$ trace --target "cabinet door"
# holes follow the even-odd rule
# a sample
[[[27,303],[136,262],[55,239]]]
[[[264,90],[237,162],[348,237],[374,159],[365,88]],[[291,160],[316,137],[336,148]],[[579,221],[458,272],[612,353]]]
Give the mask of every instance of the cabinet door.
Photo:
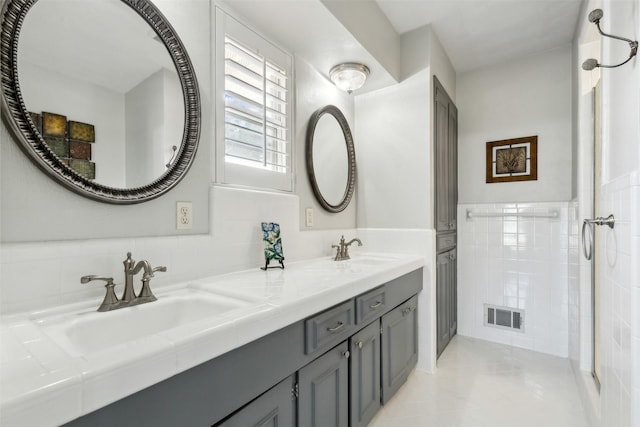
[[[448,143],[449,139],[449,118],[447,98],[442,89],[435,85],[434,120],[435,180],[435,226],[437,232],[448,231],[451,229],[450,224],[450,211],[449,193],[450,185],[449,168],[450,160]]]
[[[298,374],[299,391],[298,404],[298,425],[313,427],[348,427],[348,363],[349,353],[347,343],[343,342],[300,370]]]
[[[350,392],[351,396],[350,413],[350,427],[366,427],[380,408],[380,390],[381,386],[380,379],[380,321],[377,320],[350,338],[350,346]]]
[[[447,166],[448,172],[448,193],[447,200],[449,204],[448,212],[449,214],[449,230],[457,230],[457,214],[458,192],[458,153],[457,120],[457,109],[453,103],[449,100],[448,117],[448,139],[447,143],[448,151],[448,162]]]
[[[218,427],[286,427],[295,425],[294,376],[291,376],[274,387],[250,403],[226,420],[216,426]]]
[[[437,255],[436,289],[437,305],[437,355],[439,356],[456,333],[457,329],[457,272],[456,249]]]
[[[410,371],[416,365],[418,356],[417,319],[417,295],[410,299],[382,317],[382,334],[381,338],[382,348],[382,403],[386,404],[406,380]]]
[[[457,253],[455,249],[449,252],[448,251],[450,260],[448,267],[448,271],[449,301],[449,336],[451,340],[457,331]]]
[[[457,229],[457,160],[458,154],[457,145],[458,141],[457,128],[457,108],[436,77],[434,77],[434,142],[435,184],[435,227],[437,232],[451,231]]]

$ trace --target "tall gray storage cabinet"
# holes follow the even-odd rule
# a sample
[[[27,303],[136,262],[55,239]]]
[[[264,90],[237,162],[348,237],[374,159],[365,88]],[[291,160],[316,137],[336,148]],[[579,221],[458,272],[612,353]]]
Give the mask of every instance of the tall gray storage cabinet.
[[[439,356],[457,331],[457,304],[456,241],[458,190],[457,185],[457,155],[458,151],[457,108],[437,78],[434,75],[434,142],[435,176],[435,207],[434,218],[436,233],[437,263],[436,277],[437,287],[437,355]]]

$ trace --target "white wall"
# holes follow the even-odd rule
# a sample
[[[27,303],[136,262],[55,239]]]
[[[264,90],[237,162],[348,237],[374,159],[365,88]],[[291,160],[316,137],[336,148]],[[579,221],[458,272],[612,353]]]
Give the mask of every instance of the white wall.
[[[566,46],[539,55],[460,74],[457,79],[457,98],[459,133],[459,203],[562,201],[571,200],[572,137],[571,132],[571,46]],[[485,142],[523,137],[538,135],[538,179],[534,181],[487,184],[485,170]]]
[[[179,146],[183,136],[184,110],[184,104],[182,100],[182,91],[178,77],[175,71],[162,68],[148,77],[126,93],[125,98],[126,156],[126,187],[136,187],[146,185],[158,178],[167,171],[166,165],[173,155],[172,146]]]
[[[431,28],[427,26],[402,35],[402,70],[403,80],[397,84],[384,89],[356,96],[356,129],[358,137],[356,147],[359,158],[359,173],[368,179],[359,181],[358,206],[358,226],[368,228],[420,228],[433,229],[432,185],[433,181],[432,108],[433,75],[437,75],[455,102],[455,72]]]
[[[319,109],[327,105],[334,105],[340,109],[347,120],[357,148],[360,137],[355,128],[354,98],[343,91],[338,90],[327,78],[303,59],[297,56],[295,60],[296,90],[296,117],[294,138],[296,142],[295,152],[296,178],[295,184],[296,192],[300,198],[300,208],[299,217],[301,230],[316,230],[336,228],[355,228],[357,205],[355,196],[359,191],[361,181],[356,182],[356,191],[351,202],[344,211],[338,214],[325,211],[317,201],[312,190],[306,168],[306,142],[308,123],[312,114]],[[314,227],[307,227],[305,221],[305,208],[312,208],[314,213]],[[358,167],[361,154],[356,148],[356,164]],[[315,139],[314,144],[322,144],[322,141]],[[356,173],[361,176],[361,170]]]
[[[628,64],[614,70],[602,70],[604,99],[605,106],[610,106],[604,118],[604,131],[608,141],[604,148],[604,181],[610,181],[638,170],[640,158],[640,144],[638,144],[638,136],[640,132],[640,106],[638,102],[638,97],[640,84],[639,79],[640,72],[637,57]],[[640,7],[637,0],[608,0],[604,2],[605,13],[602,21],[603,31],[612,34],[630,38],[634,40],[640,40],[638,16]],[[602,64],[616,64],[627,58],[629,54],[629,46],[626,42],[603,38],[603,47]]]
[[[429,198],[432,180],[430,162],[431,158],[429,117],[431,109],[428,102],[430,82],[428,69],[394,86],[356,97],[356,150],[358,161],[358,176],[367,178],[358,180],[358,225],[367,228],[432,228],[432,211]]]
[[[125,96],[125,102],[126,154],[125,158],[126,168],[126,187],[138,187],[148,184],[161,175],[153,165],[164,167],[163,159],[158,155],[164,139],[164,74],[163,70],[159,70],[128,91]],[[177,138],[173,143],[181,140]],[[157,150],[153,149],[157,143]]]
[[[418,369],[432,371],[435,367],[436,356],[435,335],[436,318],[434,282],[435,234],[433,227],[433,134],[432,130],[433,80],[434,73],[444,85],[450,96],[455,97],[455,71],[431,28],[426,26],[403,35],[401,39],[402,57],[402,81],[395,85],[365,94],[356,96],[355,105],[359,177],[367,177],[359,180],[357,224],[372,246],[389,251],[400,252],[413,250],[427,258],[424,281],[424,291],[419,295],[420,353]]]

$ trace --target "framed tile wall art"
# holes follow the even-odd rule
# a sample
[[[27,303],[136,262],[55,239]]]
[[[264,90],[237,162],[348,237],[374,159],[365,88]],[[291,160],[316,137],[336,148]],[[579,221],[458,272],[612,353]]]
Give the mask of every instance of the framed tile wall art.
[[[486,142],[486,183],[508,182],[519,181],[537,180],[537,136],[530,136],[505,140]]]

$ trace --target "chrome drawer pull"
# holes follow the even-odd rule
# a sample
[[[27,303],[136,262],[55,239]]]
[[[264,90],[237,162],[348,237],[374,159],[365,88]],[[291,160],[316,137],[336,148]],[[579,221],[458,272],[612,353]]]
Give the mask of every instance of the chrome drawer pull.
[[[335,327],[331,328],[327,328],[327,331],[332,333],[335,332],[336,332],[344,327],[344,323],[340,321]]]
[[[379,308],[382,304],[382,302],[380,301],[378,301],[374,304],[369,306],[370,309],[375,309]]]

